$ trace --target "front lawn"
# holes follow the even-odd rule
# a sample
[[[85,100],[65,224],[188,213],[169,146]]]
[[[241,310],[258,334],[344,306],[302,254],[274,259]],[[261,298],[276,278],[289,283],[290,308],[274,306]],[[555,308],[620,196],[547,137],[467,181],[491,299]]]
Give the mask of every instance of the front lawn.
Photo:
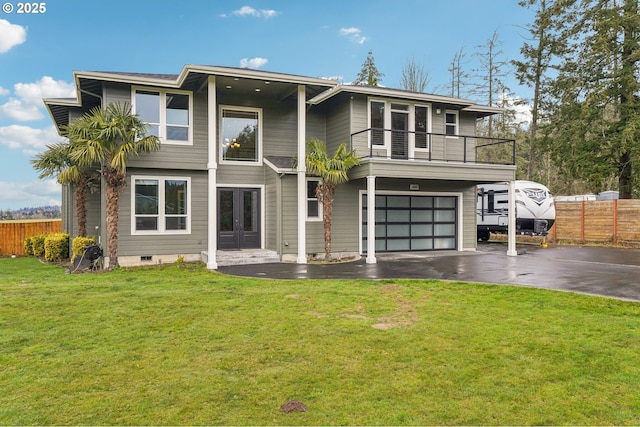
[[[5,425],[407,425],[561,425],[640,425],[640,304],[588,296],[524,288],[426,280],[298,280],[282,281],[229,277],[188,264],[90,274],[66,274],[62,268],[40,264],[36,259],[0,259],[0,424]],[[279,406],[291,399],[302,400],[309,411],[283,414]]]

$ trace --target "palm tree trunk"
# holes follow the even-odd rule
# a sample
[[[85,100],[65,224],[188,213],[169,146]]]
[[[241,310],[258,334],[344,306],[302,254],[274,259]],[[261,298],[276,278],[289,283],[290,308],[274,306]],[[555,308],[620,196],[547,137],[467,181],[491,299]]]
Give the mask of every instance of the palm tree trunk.
[[[331,232],[332,224],[332,211],[335,188],[329,185],[324,184],[320,184],[322,187],[323,220],[324,230],[325,254],[325,261],[331,261],[331,244],[332,236]]]
[[[109,263],[109,268],[111,268],[119,266],[118,259],[118,226],[119,212],[118,214],[119,205],[118,201],[119,191],[115,185],[107,184],[106,193],[106,214],[107,232]]]
[[[78,181],[75,185],[75,199],[77,220],[78,230],[78,236],[85,237],[87,236],[86,224],[87,220],[86,196],[87,186],[87,179],[84,175]]]

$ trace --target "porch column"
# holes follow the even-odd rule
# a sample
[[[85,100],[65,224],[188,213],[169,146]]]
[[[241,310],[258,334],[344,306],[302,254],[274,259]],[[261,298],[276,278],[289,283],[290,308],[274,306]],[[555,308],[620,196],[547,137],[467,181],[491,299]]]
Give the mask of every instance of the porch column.
[[[377,262],[375,254],[375,182],[376,176],[367,176],[367,251],[366,264],[374,264]]]
[[[212,270],[217,269],[217,165],[217,111],[216,80],[215,76],[208,76],[208,107],[207,111],[208,119],[208,161],[207,165],[208,175],[208,226],[207,249],[207,268]]]
[[[516,214],[515,191],[515,181],[509,181],[508,186],[508,247],[507,256],[517,256],[516,243]]]
[[[298,246],[297,261],[298,264],[306,264],[307,260],[306,251],[306,167],[305,163],[306,149],[306,89],[304,85],[298,85],[297,112],[297,159],[297,213],[298,235],[297,248]]]

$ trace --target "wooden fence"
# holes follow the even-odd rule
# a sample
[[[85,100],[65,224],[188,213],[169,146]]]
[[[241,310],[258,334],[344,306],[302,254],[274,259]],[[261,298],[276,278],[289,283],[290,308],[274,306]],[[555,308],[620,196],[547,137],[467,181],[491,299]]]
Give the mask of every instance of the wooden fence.
[[[564,202],[555,202],[556,212],[556,220],[554,226],[550,231],[550,237],[554,240],[561,240],[622,243],[629,242],[640,243],[640,200],[634,199],[626,199],[622,200]]]
[[[35,220],[13,221],[0,221],[0,256],[9,256],[13,255],[20,256],[24,256],[24,238],[45,233],[62,232],[62,219],[55,219],[51,220]]]

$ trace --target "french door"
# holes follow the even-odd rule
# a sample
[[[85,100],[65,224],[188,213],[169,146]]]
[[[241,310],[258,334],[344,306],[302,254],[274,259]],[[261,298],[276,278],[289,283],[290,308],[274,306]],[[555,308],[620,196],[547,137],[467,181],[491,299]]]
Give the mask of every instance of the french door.
[[[218,249],[230,249],[261,248],[260,212],[261,210],[260,203],[260,189],[252,188],[218,188],[217,192],[218,202]]]

